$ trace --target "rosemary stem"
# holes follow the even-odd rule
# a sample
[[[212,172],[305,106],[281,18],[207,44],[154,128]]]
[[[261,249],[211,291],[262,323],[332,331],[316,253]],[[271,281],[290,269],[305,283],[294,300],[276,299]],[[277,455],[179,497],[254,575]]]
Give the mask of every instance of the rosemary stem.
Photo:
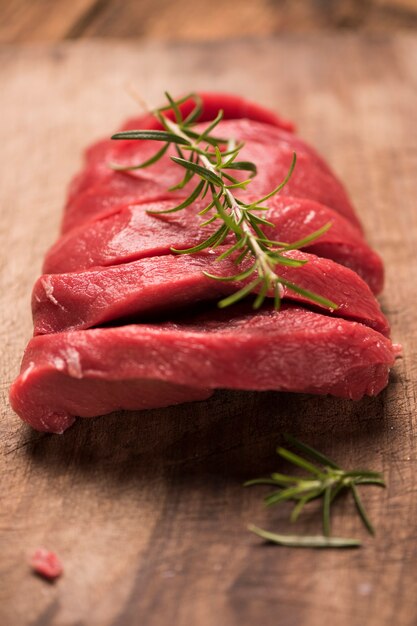
[[[260,277],[273,285],[277,284],[280,292],[281,297],[284,289],[276,273],[272,270],[266,254],[259,244],[257,237],[248,223],[244,212],[238,204],[234,195],[225,185],[221,192],[227,199],[231,214],[237,224],[239,224],[242,230],[247,237],[248,244],[254,254]],[[189,142],[190,139],[177,123],[170,120],[166,120],[167,124],[173,132]],[[206,169],[215,174],[217,174],[216,166],[203,154],[199,153],[199,158]],[[198,148],[197,142],[191,143],[191,149]]]

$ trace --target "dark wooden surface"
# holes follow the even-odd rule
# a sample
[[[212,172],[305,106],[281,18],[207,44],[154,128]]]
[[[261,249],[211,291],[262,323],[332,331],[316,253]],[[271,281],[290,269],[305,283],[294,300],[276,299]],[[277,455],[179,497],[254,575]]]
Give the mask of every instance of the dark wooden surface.
[[[312,32],[326,30],[359,30],[371,32],[391,32],[397,29],[417,29],[417,0],[240,0],[236,3],[204,0],[101,0],[8,0],[0,0],[0,42],[52,41],[90,37],[157,38],[167,40],[191,40],[196,41],[249,36],[265,37],[286,32]]]
[[[1,49],[0,73],[2,106],[0,167],[2,284],[0,289],[1,391],[0,625],[5,626],[191,626],[276,626],[413,626],[417,623],[416,352],[416,194],[417,140],[416,125],[417,39],[407,35],[392,37],[321,36],[238,43],[179,45],[88,42]],[[62,437],[40,434],[23,425],[8,407],[7,392],[31,330],[29,300],[31,286],[40,269],[42,255],[56,235],[66,184],[79,163],[81,149],[96,137],[109,134],[136,107],[123,90],[129,80],[154,104],[164,89],[179,93],[191,88],[226,89],[247,95],[297,120],[301,134],[321,150],[348,185],[372,243],[384,257],[388,273],[383,305],[392,323],[394,340],[404,345],[404,358],[397,362],[390,385],[379,397],[355,403],[302,395],[219,392],[212,400],[163,410],[117,414],[78,423]],[[339,502],[333,532],[364,539],[361,550],[320,552],[265,546],[245,530],[250,521],[272,530],[289,532],[288,509],[264,510],[260,491],[244,490],[241,481],[284,467],[273,452],[287,430],[350,467],[365,465],[384,472],[389,486],[385,492],[370,487],[363,496],[378,532],[375,540],[366,535],[348,501]],[[53,586],[30,574],[26,556],[40,544],[56,550],[65,564],[65,575]],[[320,516],[312,509],[293,531],[319,532]]]

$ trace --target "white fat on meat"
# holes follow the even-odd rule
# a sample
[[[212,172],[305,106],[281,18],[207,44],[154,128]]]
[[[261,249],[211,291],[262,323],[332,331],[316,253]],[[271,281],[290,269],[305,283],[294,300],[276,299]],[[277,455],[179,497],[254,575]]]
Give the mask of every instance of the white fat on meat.
[[[53,304],[59,307],[63,310],[66,311],[65,307],[61,304],[58,301],[54,296],[53,294],[54,290],[51,280],[51,276],[46,276],[41,279],[41,283],[43,288],[44,288],[46,296]]]

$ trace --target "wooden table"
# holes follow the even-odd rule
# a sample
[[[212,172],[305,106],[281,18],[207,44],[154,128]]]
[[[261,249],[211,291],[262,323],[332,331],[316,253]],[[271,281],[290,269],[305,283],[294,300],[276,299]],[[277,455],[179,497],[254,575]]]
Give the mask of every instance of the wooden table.
[[[1,291],[1,402],[0,617],[1,626],[137,626],[256,626],[318,626],[411,626],[417,623],[416,351],[417,137],[416,124],[417,40],[413,37],[285,37],[275,40],[196,45],[143,44],[88,42],[1,49],[1,253],[4,260]],[[21,424],[8,406],[7,394],[31,330],[29,303],[31,285],[39,272],[43,253],[56,235],[67,181],[78,166],[82,147],[95,138],[107,134],[137,107],[123,89],[129,80],[155,104],[165,88],[177,93],[193,88],[227,89],[245,94],[297,120],[301,134],[321,150],[349,187],[371,241],[386,260],[387,278],[382,304],[392,323],[394,340],[404,345],[404,359],[397,361],[389,387],[376,398],[353,402],[304,395],[219,392],[207,402],[139,413],[119,413],[78,423],[63,436],[42,435]],[[242,489],[243,480],[283,468],[274,451],[285,430],[316,446],[348,467],[367,466],[385,473],[389,489],[365,488],[362,493],[378,532],[375,540],[366,535],[348,499],[339,502],[334,520],[334,534],[363,538],[363,547],[355,551],[311,551],[265,546],[245,529],[250,521],[272,530],[289,532],[287,507],[264,510],[261,491]],[[26,556],[40,544],[56,550],[65,564],[65,575],[53,586],[30,574]],[[313,510],[297,525],[296,532],[320,532],[320,515]]]
[[[360,30],[371,32],[391,32],[397,29],[417,29],[417,0],[300,0],[285,2],[266,0],[239,0],[239,4],[232,2],[210,2],[206,0],[139,0],[17,0],[0,0],[0,42],[54,41],[92,37],[158,38],[164,40],[188,41],[215,40],[237,37],[264,37],[289,32],[302,32]]]

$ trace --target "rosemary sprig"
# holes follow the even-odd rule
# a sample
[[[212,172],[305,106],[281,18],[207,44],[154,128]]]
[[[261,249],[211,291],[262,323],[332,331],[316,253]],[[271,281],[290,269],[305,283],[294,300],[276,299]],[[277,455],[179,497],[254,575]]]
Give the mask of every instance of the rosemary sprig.
[[[275,269],[279,266],[301,267],[306,261],[290,259],[285,253],[304,246],[320,237],[331,225],[327,224],[300,241],[289,243],[270,240],[265,234],[263,228],[274,225],[258,213],[269,209],[264,203],[282,190],[290,178],[296,164],[295,152],[289,171],[284,180],[265,196],[253,202],[245,202],[234,194],[236,189],[245,190],[257,172],[255,163],[238,159],[243,143],[238,144],[232,139],[225,139],[212,134],[223,118],[223,111],[219,111],[215,119],[200,133],[194,129],[202,110],[202,103],[199,95],[191,94],[176,101],[166,92],[167,105],[152,112],[162,125],[163,130],[130,130],[117,133],[111,137],[116,140],[152,140],[162,142],[164,146],[151,157],[140,164],[128,166],[112,165],[117,170],[130,170],[148,167],[164,156],[170,146],[174,147],[177,155],[169,157],[185,172],[182,180],[169,190],[182,190],[193,178],[198,182],[185,200],[167,211],[149,212],[155,214],[178,212],[199,199],[208,198],[207,204],[199,213],[208,217],[202,226],[216,223],[217,229],[200,244],[184,250],[171,249],[178,254],[193,254],[209,248],[214,249],[229,242],[231,235],[235,242],[217,256],[218,261],[231,255],[238,267],[246,259],[250,259],[249,268],[240,269],[233,275],[225,277],[203,272],[208,278],[221,281],[246,281],[245,285],[233,294],[219,302],[219,307],[225,307],[237,302],[256,290],[257,295],[253,305],[255,309],[259,308],[267,296],[273,294],[275,308],[279,309],[284,287],[309,299],[313,302],[334,311],[338,307],[336,303],[283,278]],[[191,98],[195,106],[185,120],[179,105]],[[247,172],[247,179],[239,180],[230,171]],[[170,120],[164,113],[172,110],[175,120]]]
[[[305,505],[312,500],[322,498],[323,504],[323,536],[310,537],[278,535],[253,527],[249,527],[252,531],[270,541],[284,545],[294,545],[314,547],[350,547],[361,544],[353,539],[343,539],[330,537],[331,531],[330,515],[332,504],[340,493],[344,491],[351,491],[357,511],[363,523],[370,534],[375,535],[374,528],[368,516],[358,492],[358,485],[374,485],[385,487],[383,476],[377,472],[366,470],[356,470],[348,471],[344,470],[332,460],[310,446],[301,442],[287,434],[284,438],[308,458],[281,447],[277,449],[277,454],[308,474],[304,476],[295,476],[278,473],[274,473],[269,477],[247,481],[244,486],[263,485],[271,485],[279,488],[266,496],[264,500],[267,507],[287,501],[295,502],[290,518],[292,522],[297,520]]]

